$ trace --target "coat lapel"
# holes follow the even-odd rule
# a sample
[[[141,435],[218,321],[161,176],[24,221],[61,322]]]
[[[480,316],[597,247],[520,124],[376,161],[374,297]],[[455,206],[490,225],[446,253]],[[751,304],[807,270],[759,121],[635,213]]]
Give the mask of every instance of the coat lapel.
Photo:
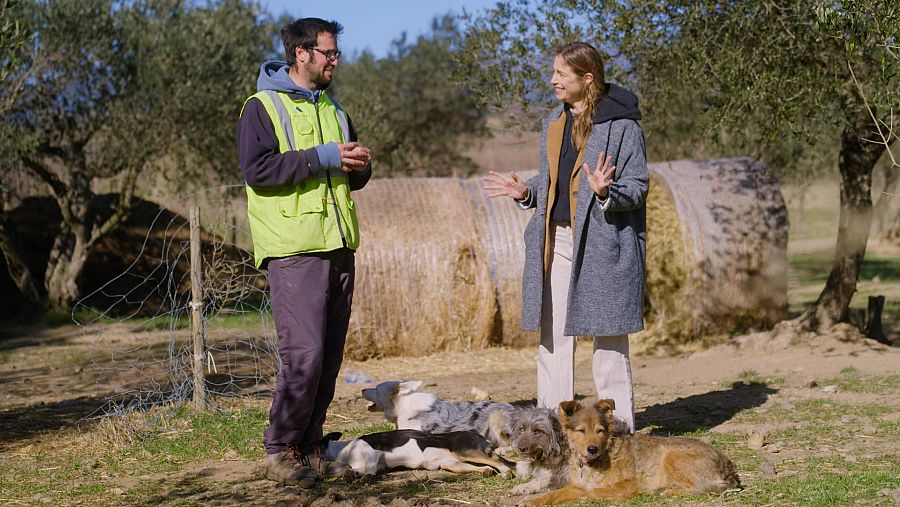
[[[549,226],[551,218],[551,211],[555,202],[556,186],[557,185],[559,161],[565,127],[565,115],[560,108],[561,113],[559,117],[549,123],[546,144],[548,164],[549,181],[545,222],[544,261],[544,272],[546,273],[550,263],[552,250],[550,243],[549,232]]]
[[[555,192],[558,176],[558,169],[565,124],[565,115],[561,113],[560,117],[550,123],[548,127],[547,143],[549,182],[548,195],[548,213],[552,209],[555,199]]]

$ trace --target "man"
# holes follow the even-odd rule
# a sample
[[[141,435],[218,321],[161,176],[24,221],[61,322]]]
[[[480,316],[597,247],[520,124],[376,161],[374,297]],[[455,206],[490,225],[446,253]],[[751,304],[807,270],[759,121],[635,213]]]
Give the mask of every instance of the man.
[[[258,92],[246,101],[236,130],[240,163],[247,186],[248,210],[256,266],[268,270],[272,309],[279,341],[280,368],[264,438],[267,456],[264,461],[265,477],[278,482],[312,488],[324,463],[321,446],[322,428],[342,361],[354,285],[354,252],[359,243],[357,218],[350,191],[362,188],[371,177],[370,150],[359,144],[353,124],[337,102],[326,93],[341,55],[336,41],[343,28],[337,22],[305,17],[285,26],[281,32],[287,62],[267,61],[262,65],[257,84]]]

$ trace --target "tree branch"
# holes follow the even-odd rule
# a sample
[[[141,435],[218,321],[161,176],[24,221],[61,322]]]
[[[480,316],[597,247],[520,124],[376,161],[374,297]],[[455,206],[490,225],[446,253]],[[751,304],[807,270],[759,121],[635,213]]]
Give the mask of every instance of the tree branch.
[[[119,203],[114,213],[98,227],[92,229],[91,236],[87,242],[86,248],[90,249],[98,242],[128,219],[131,210],[136,178],[138,172],[135,165],[131,164],[126,170],[120,190],[119,195]]]
[[[54,174],[37,162],[27,157],[22,157],[21,159],[27,169],[30,169],[33,173],[50,186],[53,192],[58,196],[64,195],[67,186]]]
[[[892,151],[891,146],[897,138],[897,134],[893,129],[893,110],[889,113],[888,118],[891,122],[889,126],[886,121],[876,118],[874,111],[869,103],[863,90],[855,74],[850,61],[848,59],[847,64],[852,79],[871,119],[881,140],[867,140],[870,142],[883,145],[891,160],[891,168],[899,167],[897,161]],[[882,129],[883,124],[886,128],[887,132]]]

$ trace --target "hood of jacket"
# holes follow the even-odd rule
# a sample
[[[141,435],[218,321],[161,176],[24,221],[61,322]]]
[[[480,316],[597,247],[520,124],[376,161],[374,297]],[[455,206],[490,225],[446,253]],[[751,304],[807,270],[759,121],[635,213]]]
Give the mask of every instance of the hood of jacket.
[[[592,123],[597,124],[618,119],[629,119],[637,121],[641,119],[641,114],[638,105],[638,97],[630,91],[615,84],[609,83],[605,83],[605,91],[603,97],[595,109]]]
[[[277,60],[268,60],[261,65],[257,83],[257,91],[270,90],[287,93],[298,94],[311,101],[317,102],[323,90],[311,90],[298,86],[291,78],[288,73],[289,66],[286,62]]]

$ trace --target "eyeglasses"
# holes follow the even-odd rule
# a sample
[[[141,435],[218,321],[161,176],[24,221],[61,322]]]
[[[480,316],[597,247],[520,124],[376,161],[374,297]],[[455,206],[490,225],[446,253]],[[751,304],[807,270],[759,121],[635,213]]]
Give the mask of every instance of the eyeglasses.
[[[342,52],[339,50],[330,50],[324,51],[315,47],[309,49],[311,49],[320,53],[330,62],[334,62],[336,60],[341,56]]]

